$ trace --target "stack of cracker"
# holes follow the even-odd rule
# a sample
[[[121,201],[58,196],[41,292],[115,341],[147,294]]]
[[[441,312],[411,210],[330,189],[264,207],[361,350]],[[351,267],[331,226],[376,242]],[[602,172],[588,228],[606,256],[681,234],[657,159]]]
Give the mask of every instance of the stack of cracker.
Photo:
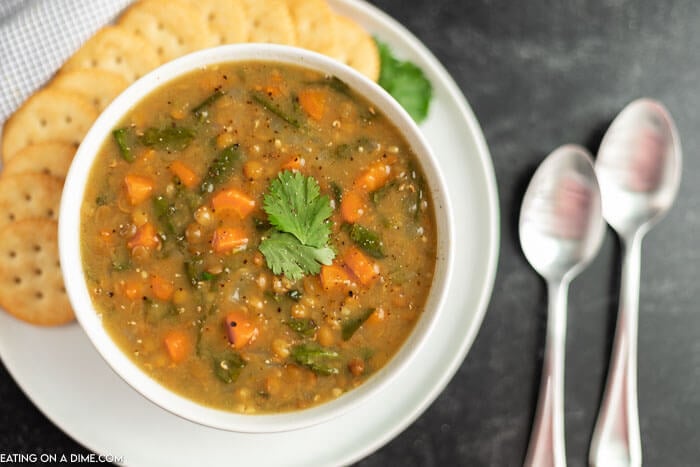
[[[239,42],[266,42],[298,46],[330,56],[353,67],[373,80],[378,80],[380,66],[378,50],[370,35],[350,19],[335,14],[324,0],[139,0],[127,9],[114,24],[106,26],[89,39],[64,65],[46,86],[28,99],[4,124],[1,150],[4,167],[0,182],[0,306],[18,318],[38,325],[59,325],[72,321],[74,316],[66,295],[59,264],[57,241],[57,218],[63,181],[78,145],[100,112],[128,85],[157,66],[184,54],[208,47]]]

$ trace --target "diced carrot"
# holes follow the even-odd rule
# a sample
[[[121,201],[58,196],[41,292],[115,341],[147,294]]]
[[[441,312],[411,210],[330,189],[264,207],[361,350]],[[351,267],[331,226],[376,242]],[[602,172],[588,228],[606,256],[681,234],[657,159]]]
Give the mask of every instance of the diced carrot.
[[[198,184],[199,178],[193,170],[188,166],[182,162],[176,159],[169,167],[170,171],[176,176],[180,179],[180,180],[186,187],[191,188]]]
[[[224,323],[228,339],[230,343],[234,348],[239,349],[253,342],[258,337],[258,329],[250,320],[246,318],[242,312],[236,311],[232,311],[227,314]]]
[[[281,170],[300,171],[304,167],[306,162],[305,159],[300,156],[295,156],[281,166]]]
[[[391,165],[382,160],[373,163],[362,173],[358,177],[353,184],[356,188],[368,193],[378,189],[384,185],[388,180],[391,173]]]
[[[357,248],[352,247],[344,254],[344,262],[349,267],[352,272],[363,285],[369,285],[379,276],[379,268],[377,264],[371,260]]]
[[[347,222],[354,223],[360,219],[364,213],[366,208],[363,198],[357,191],[351,190],[343,194],[340,206],[341,217]]]
[[[220,191],[213,196],[211,202],[213,209],[217,211],[232,210],[238,214],[242,219],[248,216],[255,208],[255,200],[239,190],[233,189],[227,189]]]
[[[185,360],[191,352],[192,345],[189,336],[184,331],[178,330],[172,330],[165,335],[164,342],[167,350],[172,362],[177,364]]]
[[[132,205],[137,205],[149,198],[153,190],[153,181],[149,178],[143,176],[128,174],[124,178],[128,199]]]
[[[247,247],[249,240],[245,231],[239,228],[231,227],[220,227],[215,230],[211,241],[212,247],[215,252],[219,253],[233,251],[239,251],[243,250]]]
[[[123,289],[124,295],[128,298],[132,300],[138,299],[138,298],[142,297],[142,287],[143,285],[141,281],[137,280],[128,280],[123,284]]]
[[[309,116],[315,120],[321,120],[325,112],[326,94],[322,89],[305,89],[300,91],[298,95],[299,103],[301,107]]]
[[[159,299],[164,301],[168,301],[172,298],[174,291],[174,286],[171,282],[160,276],[153,274],[150,279],[150,285],[154,296]]]
[[[159,245],[160,241],[153,223],[147,222],[137,228],[136,232],[127,243],[128,248],[132,249],[138,246],[142,246],[146,248],[154,248]]]
[[[375,309],[375,311],[370,314],[365,323],[371,325],[375,325],[380,323],[384,321],[386,317],[386,313],[383,308],[379,307],[380,308]]]
[[[340,288],[346,288],[351,285],[352,281],[347,271],[341,266],[337,264],[333,264],[329,265],[321,265],[320,279],[322,287],[326,290],[332,290]]]

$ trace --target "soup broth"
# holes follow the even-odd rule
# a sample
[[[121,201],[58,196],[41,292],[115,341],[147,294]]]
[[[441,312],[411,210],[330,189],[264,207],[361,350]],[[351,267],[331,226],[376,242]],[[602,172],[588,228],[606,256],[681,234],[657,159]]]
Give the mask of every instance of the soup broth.
[[[81,213],[82,255],[91,296],[106,329],[123,351],[145,372],[170,389],[202,404],[241,413],[270,413],[301,409],[333,399],[365,382],[395,354],[419,320],[431,285],[436,259],[436,232],[433,206],[418,161],[402,135],[380,111],[338,79],[291,65],[261,62],[212,65],[165,84],[133,108],[102,147],[92,169]]]

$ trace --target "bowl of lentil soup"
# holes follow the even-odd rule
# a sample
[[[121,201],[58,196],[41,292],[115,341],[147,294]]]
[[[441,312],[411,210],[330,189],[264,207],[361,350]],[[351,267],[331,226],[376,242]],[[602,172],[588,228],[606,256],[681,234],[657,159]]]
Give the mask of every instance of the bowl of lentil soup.
[[[67,291],[79,322],[102,357],[130,385],[154,403],[191,421],[231,431],[272,432],[302,428],[339,416],[383,388],[400,371],[415,371],[409,364],[437,320],[450,279],[452,235],[447,192],[434,156],[413,120],[382,88],[346,66],[318,54],[284,46],[250,44],[218,47],[188,55],[163,66],[138,81],[117,98],[98,119],[79,148],[65,183],[59,222],[59,250]]]

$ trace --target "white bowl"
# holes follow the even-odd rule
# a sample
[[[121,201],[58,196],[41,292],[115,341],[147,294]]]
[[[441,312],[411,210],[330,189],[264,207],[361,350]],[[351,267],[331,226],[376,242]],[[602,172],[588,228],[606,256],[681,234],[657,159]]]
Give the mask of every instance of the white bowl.
[[[84,139],[76,154],[65,182],[59,217],[59,245],[61,266],[68,295],[79,322],[98,352],[116,373],[137,391],[157,405],[188,420],[211,427],[238,432],[267,433],[299,429],[327,421],[361,404],[363,400],[372,397],[400,372],[416,370],[410,368],[412,361],[439,318],[451,277],[454,238],[446,187],[435,158],[416,124],[400,105],[379,86],[352,69],[323,55],[291,47],[266,44],[239,44],[207,49],[179,58],[160,67],[137,81],[113,101],[97,120]],[[86,284],[80,245],[80,213],[86,186],[96,154],[126,113],[155,89],[188,72],[214,64],[240,61],[267,61],[301,66],[338,77],[371,102],[393,122],[406,139],[419,160],[431,191],[437,224],[437,261],[433,281],[422,317],[402,347],[384,367],[360,386],[331,401],[306,409],[276,414],[245,415],[212,408],[190,400],[166,388],[138,367],[113,341],[102,325],[101,318],[92,301]]]

